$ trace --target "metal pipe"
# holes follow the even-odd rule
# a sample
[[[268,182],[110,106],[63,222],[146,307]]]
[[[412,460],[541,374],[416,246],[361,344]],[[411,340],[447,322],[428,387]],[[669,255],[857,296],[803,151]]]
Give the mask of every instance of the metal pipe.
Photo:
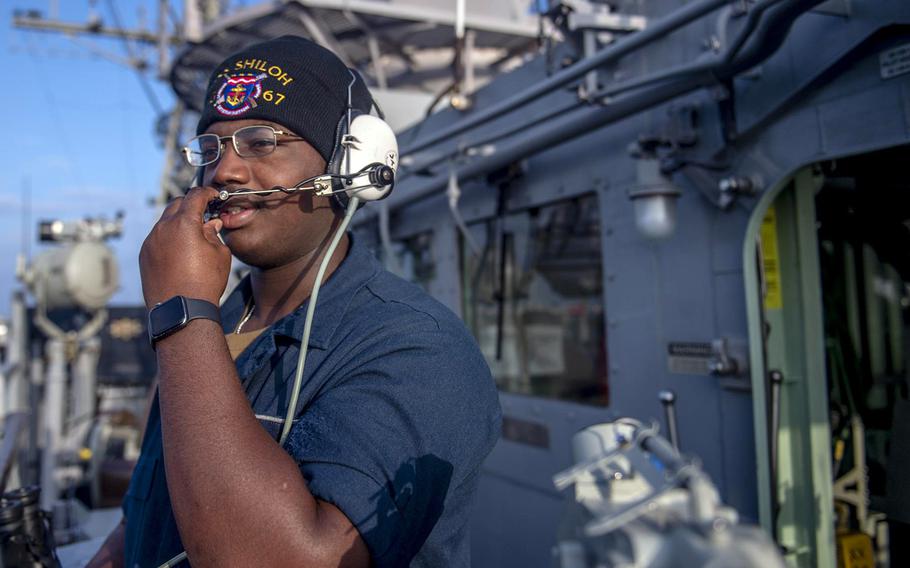
[[[450,173],[448,186],[446,192],[448,199],[449,210],[457,227],[463,238],[465,243],[475,257],[480,257],[481,250],[466,224],[460,212],[458,204],[461,193],[457,178],[453,169]]]
[[[527,103],[564,86],[574,80],[597,68],[612,62],[658,39],[730,2],[730,0],[701,0],[687,5],[673,13],[655,22],[646,29],[621,39],[590,57],[582,60],[556,73],[545,80],[497,104],[491,106],[430,136],[416,142],[402,151],[402,156],[414,153],[485,123],[520,107]]]
[[[15,367],[10,365],[3,365],[0,369],[0,419],[2,419],[8,414],[7,405],[8,396],[7,393],[8,376],[15,372]]]
[[[539,134],[530,130],[527,135],[509,145],[498,149],[491,155],[464,165],[457,169],[456,174],[459,180],[467,180],[503,167],[513,162],[627,117],[633,114],[694,90],[705,84],[708,79],[701,77],[689,77],[667,84],[661,85],[643,93],[618,99],[604,107],[587,107],[577,110],[561,122],[541,125]],[[405,192],[393,193],[388,198],[390,209],[422,199],[445,187],[449,177],[448,173],[430,178]]]
[[[682,458],[678,451],[666,440],[655,433],[651,433],[642,437],[639,444],[642,449],[650,453],[659,461],[663,464],[670,474],[675,474],[684,469],[689,463]]]
[[[106,26],[96,27],[91,24],[78,24],[28,16],[13,16],[13,26],[23,29],[46,32],[60,32],[72,36],[82,34],[105,37],[127,39],[153,45],[159,40],[156,34],[145,30],[137,29],[120,29]],[[170,41],[175,46],[180,45],[177,38],[172,37]]]
[[[184,2],[183,36],[183,40],[191,42],[200,42],[203,37],[203,16],[198,2],[192,1]]]
[[[675,411],[676,394],[671,390],[661,390],[658,395],[660,401],[664,409],[668,435],[669,440],[675,450],[679,451],[680,448],[677,419]]]
[[[690,75],[713,73],[716,78],[721,79],[730,75],[736,56],[746,43],[750,35],[759,23],[761,14],[782,0],[765,0],[750,11],[745,25],[733,41],[729,49],[717,57],[685,64],[640,77],[634,77],[624,81],[616,82],[596,91],[589,91],[589,100],[597,100],[610,97],[659,83]],[[478,148],[498,140],[518,133],[540,122],[544,122],[582,105],[585,101],[575,100],[570,104],[552,111],[533,121],[480,140],[470,142],[469,148]],[[465,152],[464,147],[456,147],[442,154],[435,155],[409,165],[403,170],[399,171],[399,182],[405,179],[415,172],[419,172]],[[819,0],[808,0],[815,3]]]
[[[592,94],[589,98],[596,100],[612,97],[629,91],[685,76],[695,75],[700,73],[707,74],[723,63],[723,61],[713,60],[690,64],[613,84]],[[551,111],[529,122],[525,122],[515,127],[469,143],[467,150],[475,149],[482,152],[484,147],[504,138],[526,131],[532,127],[552,120],[556,117],[572,111],[584,105],[584,101],[577,100]],[[405,169],[399,169],[398,180],[400,182],[417,172],[423,171],[439,163],[466,153],[466,148],[456,147],[450,150],[407,165]]]
[[[556,108],[530,121],[524,121],[516,126],[475,141],[471,141],[467,148],[455,147],[445,153],[432,155],[422,160],[402,164],[397,173],[397,182],[399,183],[418,172],[422,172],[444,161],[450,161],[460,155],[470,155],[470,151],[474,150],[482,153],[484,148],[501,140],[526,131],[536,126],[546,123],[575,110],[583,105],[580,101],[574,100],[567,104]]]
[[[157,28],[157,33],[158,39],[157,43],[158,63],[158,79],[163,80],[167,78],[167,71],[169,67],[169,57],[170,53],[169,48],[169,35],[167,22],[168,14],[168,0],[158,0]]]
[[[45,431],[44,426],[38,411],[40,408],[44,382],[44,362],[39,353],[29,354],[28,384],[28,408],[30,409],[27,444],[26,448],[22,480],[24,485],[31,484],[39,484],[40,450]]]
[[[97,375],[97,367],[100,356],[101,344],[100,338],[94,336],[83,342],[77,356],[73,370],[74,374],[71,395],[72,403],[69,415],[69,423],[68,440],[80,440],[91,426],[91,421],[95,416]]]
[[[475,56],[476,34],[476,30],[468,30],[465,35],[463,46],[462,60],[463,76],[463,85],[462,94],[471,94],[475,91],[476,83],[476,65]]]
[[[771,413],[770,420],[770,448],[771,476],[776,486],[778,468],[778,441],[780,428],[781,406],[781,399],[780,394],[783,381],[783,374],[778,370],[772,370],[769,374],[771,384],[770,409]]]
[[[741,44],[735,45],[737,59],[729,62],[727,67],[723,70],[723,74],[731,77],[752,68],[763,61],[772,53],[778,49],[788,34],[793,24],[798,17],[824,1],[825,0],[796,0],[778,5],[773,1],[763,5],[763,9],[768,11],[768,16],[760,19],[750,18],[750,23],[754,28],[754,32],[741,36]]]
[[[43,411],[46,426],[42,459],[41,475],[42,483],[41,508],[45,510],[51,510],[58,496],[57,481],[57,461],[62,435],[66,381],[66,351],[65,340],[58,338],[49,338],[46,345],[48,364]]]
[[[28,329],[27,307],[24,292],[18,291],[13,294],[11,301],[11,316],[9,324],[9,352],[8,361],[11,367],[6,384],[7,388],[3,402],[6,412],[24,411],[28,409],[27,361]]]
[[[662,82],[645,91],[627,95],[612,102],[601,108],[588,108],[575,111],[572,117],[558,123],[544,125],[541,134],[526,134],[525,139],[496,150],[492,155],[460,167],[456,173],[458,179],[465,180],[473,178],[613,122],[714,82],[716,73],[706,72],[687,74],[673,81]],[[768,20],[758,24],[760,35],[767,42],[753,41],[742,50],[743,57],[730,61],[721,61],[720,68],[724,76],[731,76],[762,61],[779,47],[795,18],[823,0],[798,0],[790,4],[775,6],[773,0],[762,5],[762,10],[774,9]],[[509,110],[503,108],[505,104],[523,97],[531,91],[538,96],[537,88],[532,88],[471,118],[456,124],[425,141],[417,142],[420,148],[455,133],[459,133],[474,126],[480,116],[486,120]],[[419,200],[445,187],[448,176],[437,175],[428,179],[410,191],[394,193],[389,197],[389,207],[392,208]],[[602,56],[609,48],[590,59]],[[544,81],[541,86],[547,85],[551,81]],[[550,79],[560,78],[558,73]]]
[[[11,300],[11,317],[8,323],[8,351],[7,360],[0,375],[0,417],[10,417],[19,413],[23,414],[22,424],[25,431],[28,422],[25,418],[30,408],[28,402],[29,389],[28,378],[28,329],[27,308],[24,292],[20,290],[13,293]],[[22,485],[22,466],[3,471],[4,481],[14,487]],[[18,457],[19,464],[28,463],[24,458]],[[17,450],[17,455],[22,455]]]
[[[0,439],[0,493],[5,491],[7,484],[10,479],[10,474],[14,471],[13,466],[18,464],[17,463],[20,452],[20,439],[27,426],[27,415],[23,412],[14,412],[5,417],[2,424],[2,439]],[[18,479],[14,479],[12,485],[17,486]]]
[[[582,36],[583,42],[583,51],[586,58],[593,56],[597,51],[597,31],[593,29],[585,29]],[[599,88],[599,79],[597,71],[590,71],[585,75],[583,85],[584,90],[583,98],[587,98],[597,92]]]

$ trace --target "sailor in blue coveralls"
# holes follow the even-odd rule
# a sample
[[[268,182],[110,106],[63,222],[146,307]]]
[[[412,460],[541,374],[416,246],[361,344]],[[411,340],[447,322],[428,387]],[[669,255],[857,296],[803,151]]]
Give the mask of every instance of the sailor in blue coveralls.
[[[229,200],[219,219],[202,222],[207,204],[223,189],[287,187],[324,171],[335,144],[335,128],[346,109],[351,74],[332,53],[306,40],[288,36],[252,46],[230,57],[213,72],[197,134],[217,134],[200,186],[169,205],[145,242],[140,257],[144,296],[149,309],[178,296],[215,304],[225,290],[232,254],[252,267],[251,274],[227,297],[218,322],[201,316],[156,342],[160,378],[141,452],[124,504],[124,523],[113,532],[89,566],[157,566],[186,550],[187,561],[197,566],[469,566],[468,520],[479,467],[497,439],[500,427],[499,401],[488,367],[460,319],[416,287],[383,270],[363,244],[347,234],[333,256],[318,299],[301,394],[287,444],[277,442],[287,408],[301,342],[305,312],[318,267],[342,214],[328,199],[304,192],[244,196]],[[368,89],[358,82],[352,96],[353,107],[367,113],[372,105]]]

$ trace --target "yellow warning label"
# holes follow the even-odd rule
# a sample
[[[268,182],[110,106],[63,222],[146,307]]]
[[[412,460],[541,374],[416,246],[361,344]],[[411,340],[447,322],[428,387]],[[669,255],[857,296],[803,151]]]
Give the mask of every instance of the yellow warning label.
[[[838,551],[838,566],[841,568],[875,568],[875,561],[871,539],[869,536],[863,533],[850,533],[848,534],[842,534],[837,536]]]
[[[782,309],[782,296],[780,284],[780,262],[778,246],[776,214],[774,207],[770,207],[763,220],[760,231],[760,238],[763,268],[764,288],[764,303],[765,309]]]

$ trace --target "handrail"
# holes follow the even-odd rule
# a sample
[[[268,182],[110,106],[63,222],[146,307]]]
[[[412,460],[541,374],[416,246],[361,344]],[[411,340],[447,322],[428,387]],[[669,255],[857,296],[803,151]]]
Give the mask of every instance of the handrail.
[[[27,413],[23,412],[14,412],[7,415],[4,420],[2,435],[2,440],[0,440],[0,494],[5,490],[7,481],[12,467],[16,460],[19,447],[19,440],[25,429],[27,418]]]

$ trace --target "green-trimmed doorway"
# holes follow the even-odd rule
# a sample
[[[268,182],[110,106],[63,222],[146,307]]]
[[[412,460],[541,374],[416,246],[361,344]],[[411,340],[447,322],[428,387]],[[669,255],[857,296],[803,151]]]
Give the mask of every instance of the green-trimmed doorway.
[[[774,534],[791,565],[804,567],[903,565],[910,517],[910,482],[904,480],[910,466],[910,413],[907,348],[910,343],[910,176],[903,175],[910,149],[903,147],[814,164],[800,170],[765,195],[750,223],[744,250],[759,480],[759,507],[762,524]]]

